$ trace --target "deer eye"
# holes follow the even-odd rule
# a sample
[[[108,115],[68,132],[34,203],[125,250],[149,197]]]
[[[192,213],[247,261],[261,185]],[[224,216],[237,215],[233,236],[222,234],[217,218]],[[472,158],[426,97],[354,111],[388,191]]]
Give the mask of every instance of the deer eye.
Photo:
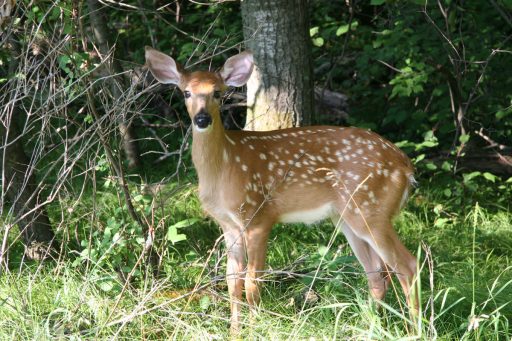
[[[190,98],[191,97],[191,93],[188,91],[184,91],[183,93],[185,98]]]
[[[220,99],[222,94],[221,95],[221,91],[214,91],[214,98],[219,99]]]

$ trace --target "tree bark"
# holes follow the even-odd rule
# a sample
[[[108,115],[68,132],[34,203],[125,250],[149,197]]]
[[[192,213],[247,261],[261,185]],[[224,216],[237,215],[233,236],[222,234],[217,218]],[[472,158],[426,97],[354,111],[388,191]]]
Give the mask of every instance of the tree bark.
[[[2,103],[2,111],[0,117],[0,154],[1,160],[0,164],[1,184],[1,206],[3,214],[6,202],[10,203],[9,215],[13,218],[9,222],[18,226],[25,246],[25,253],[30,259],[41,260],[47,257],[52,246],[55,236],[51,228],[51,224],[45,208],[39,204],[41,194],[37,184],[34,166],[23,149],[21,133],[17,125],[15,118],[20,116],[17,103],[18,99],[5,96],[6,103]],[[13,75],[17,72],[20,50],[18,43],[11,38],[8,43],[11,49],[12,57],[9,67],[9,75]],[[5,246],[3,242],[0,251],[0,259],[4,258]],[[7,224],[3,227],[8,228]]]
[[[18,225],[24,241],[27,247],[34,243],[50,243],[54,239],[54,235],[46,210],[38,205],[38,200],[40,196],[35,175],[35,170],[25,152],[21,143],[21,137],[16,123],[13,118],[7,118],[7,127],[0,123],[0,138],[2,142],[2,160],[1,169],[3,174],[2,181],[2,204],[4,201],[4,196],[11,205],[14,218]],[[6,119],[5,115],[2,119]]]
[[[247,117],[245,129],[250,130],[270,130],[310,124],[314,108],[313,81],[308,18],[308,0],[244,0],[241,4],[243,22],[246,45],[254,54],[255,67],[247,85],[248,104]]]
[[[91,26],[102,57],[107,56],[111,51],[113,44],[110,39],[113,35],[106,24],[107,22],[103,12],[101,4],[96,0],[87,0],[88,10],[90,17]],[[118,127],[121,136],[123,149],[128,162],[129,169],[139,168],[141,164],[139,150],[136,135],[128,117],[124,114],[118,117]],[[108,78],[108,81],[111,93],[115,100],[119,100],[122,96],[123,92],[122,86],[126,82],[121,74],[123,71],[122,66],[113,54],[112,58],[105,59],[105,64],[108,75],[116,75]]]

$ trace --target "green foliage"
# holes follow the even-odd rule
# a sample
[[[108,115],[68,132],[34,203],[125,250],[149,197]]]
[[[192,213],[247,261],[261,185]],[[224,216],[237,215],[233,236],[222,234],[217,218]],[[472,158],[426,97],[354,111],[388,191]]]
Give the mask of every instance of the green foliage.
[[[506,340],[510,338],[511,295],[512,215],[508,212],[479,202],[499,202],[500,190],[510,194],[510,188],[498,190],[499,182],[489,185],[489,180],[477,175],[470,178],[475,188],[464,195],[465,201],[458,203],[454,197],[446,197],[446,186],[423,180],[396,223],[398,231],[409,249],[416,250],[421,243],[428,246],[419,253],[423,264],[432,262],[432,270],[422,264],[422,285],[423,319],[418,331],[414,331],[408,323],[407,311],[401,311],[402,297],[391,289],[381,315],[369,298],[365,275],[342,236],[329,224],[314,226],[277,226],[272,232],[268,258],[269,267],[274,271],[264,274],[262,309],[252,320],[247,319],[242,335],[245,339],[255,335],[267,339],[291,338],[302,339],[320,335],[335,339],[388,339],[413,338],[425,340],[434,338],[464,340],[483,339]],[[228,328],[225,319],[228,309],[226,286],[216,286],[224,278],[214,278],[212,268],[225,273],[224,258],[211,258],[210,249],[217,247],[211,229],[199,219],[199,206],[187,207],[181,200],[177,212],[184,210],[194,221],[177,218],[175,224],[205,243],[199,244],[189,238],[176,244],[177,249],[166,257],[164,274],[156,279],[141,267],[140,280],[130,283],[131,289],[122,291],[124,283],[110,270],[93,269],[77,271],[64,261],[41,267],[22,266],[21,271],[0,277],[0,337],[43,339],[60,337],[101,339],[110,338],[138,338],[142,335],[149,339],[174,338],[228,338]],[[208,283],[208,290],[193,290]],[[106,192],[100,192],[96,197],[102,198]],[[191,199],[185,191],[184,195],[190,203]]]
[[[493,132],[493,139],[506,145],[512,136],[512,121],[505,118],[510,115],[512,80],[503,73],[510,61],[506,53],[492,52],[497,48],[511,47],[502,27],[508,27],[491,3],[483,1],[475,1],[462,4],[450,1],[442,3],[445,17],[435,2],[415,1],[371,1],[371,6],[356,4],[352,7],[353,15],[344,10],[343,5],[333,3],[314,6],[312,25],[323,39],[323,45],[314,45],[315,65],[335,62],[329,72],[321,75],[318,80],[350,96],[351,100],[350,124],[376,129],[394,141],[406,140],[420,144],[425,131],[435,130],[439,145],[432,151],[452,149],[455,131],[450,93],[447,84],[455,79],[458,83],[461,99],[468,109],[464,123],[469,134],[459,143],[466,143],[472,132],[483,127]],[[348,25],[352,21],[352,29],[349,34]],[[483,140],[477,139],[474,143],[483,144]],[[348,39],[339,40],[348,34]]]
[[[199,222],[200,220],[196,218],[187,218],[189,219],[182,220],[170,226],[169,227],[166,236],[167,240],[171,241],[173,245],[174,244],[180,241],[185,240],[186,240],[186,236],[187,235],[178,233],[178,229],[188,227],[194,224]]]

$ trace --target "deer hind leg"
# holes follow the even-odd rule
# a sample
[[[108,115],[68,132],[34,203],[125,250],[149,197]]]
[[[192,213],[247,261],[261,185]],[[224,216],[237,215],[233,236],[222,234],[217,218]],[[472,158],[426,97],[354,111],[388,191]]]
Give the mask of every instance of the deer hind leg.
[[[385,266],[385,274],[389,270],[396,274],[406,297],[408,305],[412,314],[416,316],[418,307],[418,299],[415,287],[416,269],[417,263],[416,259],[407,249],[399,239],[397,234],[393,228],[390,218],[376,217],[370,217],[365,220],[351,217],[349,226],[353,234],[365,241],[369,246],[380,258]]]
[[[384,300],[387,290],[389,286],[390,278],[386,270],[386,265],[375,251],[371,248],[367,242],[357,236],[348,225],[348,224],[342,221],[339,215],[334,215],[331,219],[335,226],[340,228],[347,240],[356,257],[363,267],[368,279],[369,290],[373,298],[379,301]]]

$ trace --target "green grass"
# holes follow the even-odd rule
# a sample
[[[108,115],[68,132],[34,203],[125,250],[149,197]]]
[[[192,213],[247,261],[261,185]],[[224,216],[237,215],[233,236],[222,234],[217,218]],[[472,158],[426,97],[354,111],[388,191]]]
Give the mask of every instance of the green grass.
[[[356,339],[389,340],[405,339],[476,340],[510,340],[512,335],[512,215],[504,200],[489,197],[486,205],[486,194],[476,191],[464,197],[443,194],[443,190],[423,183],[396,221],[396,227],[406,246],[421,258],[422,318],[415,327],[409,320],[399,285],[395,282],[397,295],[390,289],[383,312],[369,299],[365,277],[342,236],[336,236],[334,245],[329,251],[324,248],[335,231],[329,224],[311,226],[293,225],[277,225],[272,232],[268,255],[268,271],[264,276],[262,303],[256,316],[245,315],[241,339]],[[17,264],[17,257],[11,257],[10,270],[0,276],[0,340],[29,339],[39,340],[62,339],[228,339],[229,302],[223,277],[225,259],[222,246],[216,243],[220,233],[215,223],[201,217],[200,207],[190,187],[167,187],[163,193],[170,197],[160,209],[158,217],[168,221],[158,226],[157,236],[164,236],[166,226],[186,218],[199,217],[199,223],[179,230],[187,235],[187,240],[174,244],[158,240],[155,247],[162,261],[159,276],[155,276],[144,264],[137,265],[130,283],[126,285],[112,268],[129,259],[123,253],[136,253],[130,243],[114,245],[115,252],[104,262],[80,262],[79,252],[67,247],[63,259],[39,265],[27,262]],[[104,203],[96,209],[98,239],[108,226],[105,217],[123,218],[109,208],[115,200],[104,197]],[[88,203],[85,199],[82,207],[76,207],[75,213],[84,218]],[[83,232],[86,237],[89,219],[83,218]],[[313,292],[308,300],[304,298],[310,288]]]

